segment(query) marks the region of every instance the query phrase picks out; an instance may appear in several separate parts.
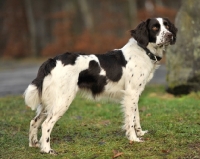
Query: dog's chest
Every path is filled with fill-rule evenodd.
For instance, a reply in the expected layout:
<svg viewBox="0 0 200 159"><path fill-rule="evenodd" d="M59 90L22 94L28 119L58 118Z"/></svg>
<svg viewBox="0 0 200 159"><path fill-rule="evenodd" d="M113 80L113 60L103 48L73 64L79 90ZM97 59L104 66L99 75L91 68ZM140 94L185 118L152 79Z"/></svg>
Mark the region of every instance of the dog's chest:
<svg viewBox="0 0 200 159"><path fill-rule="evenodd" d="M129 88L134 89L141 86L141 85L145 86L148 81L153 77L153 74L155 70L155 65L150 62L146 61L132 60L133 61L128 61L127 65L123 69L123 73L120 80L117 82L108 81L107 85L105 87L104 96L114 98L118 98L122 97L123 92L129 89Z"/></svg>

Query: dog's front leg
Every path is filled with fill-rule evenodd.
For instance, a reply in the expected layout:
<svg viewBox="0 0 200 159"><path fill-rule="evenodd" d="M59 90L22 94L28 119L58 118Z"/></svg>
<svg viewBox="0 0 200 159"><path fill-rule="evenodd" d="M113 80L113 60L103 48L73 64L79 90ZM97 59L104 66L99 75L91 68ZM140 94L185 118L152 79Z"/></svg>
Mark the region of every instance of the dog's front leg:
<svg viewBox="0 0 200 159"><path fill-rule="evenodd" d="M135 105L136 109L135 107L136 112L134 113L136 113L136 117L134 118L136 118L135 125L135 130L138 137L140 137L144 135L144 134L148 132L147 130L143 131L140 124L140 118L139 114L138 103Z"/></svg>
<svg viewBox="0 0 200 159"><path fill-rule="evenodd" d="M141 136L142 136L148 132L147 130L143 131L142 130L140 123L140 118L138 106L138 103L136 103L135 108L136 112L135 110L135 116L136 114L135 119L135 130L138 137Z"/></svg>
<svg viewBox="0 0 200 159"><path fill-rule="evenodd" d="M122 106L124 110L125 120L124 128L127 136L130 141L142 142L143 141L139 138L138 137L135 130L138 130L134 128L137 124L136 125L136 121L138 118L138 113L137 115L138 108L137 104L139 99L139 93L138 95L137 91L130 91L130 90L124 93L124 98L122 102Z"/></svg>

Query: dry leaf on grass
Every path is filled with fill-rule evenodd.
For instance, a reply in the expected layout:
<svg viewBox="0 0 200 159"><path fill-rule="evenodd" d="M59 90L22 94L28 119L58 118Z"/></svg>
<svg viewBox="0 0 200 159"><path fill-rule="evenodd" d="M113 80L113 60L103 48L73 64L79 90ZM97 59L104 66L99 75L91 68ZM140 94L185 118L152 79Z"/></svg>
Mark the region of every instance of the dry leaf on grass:
<svg viewBox="0 0 200 159"><path fill-rule="evenodd" d="M147 117L152 115L150 114L152 113L149 113L145 115L147 116Z"/></svg>
<svg viewBox="0 0 200 159"><path fill-rule="evenodd" d="M32 109L28 106L26 106L26 109Z"/></svg>
<svg viewBox="0 0 200 159"><path fill-rule="evenodd" d="M102 120L104 121L100 121L99 124L102 125L106 126L111 124L110 120Z"/></svg>
<svg viewBox="0 0 200 159"><path fill-rule="evenodd" d="M130 140L129 143L130 144L132 145L133 143L134 142Z"/></svg>
<svg viewBox="0 0 200 159"><path fill-rule="evenodd" d="M118 151L119 150L113 150L113 154L114 154L112 158L116 158L122 155L123 155L123 153Z"/></svg>
<svg viewBox="0 0 200 159"><path fill-rule="evenodd" d="M169 153L171 151L169 150L162 150L163 153Z"/></svg>

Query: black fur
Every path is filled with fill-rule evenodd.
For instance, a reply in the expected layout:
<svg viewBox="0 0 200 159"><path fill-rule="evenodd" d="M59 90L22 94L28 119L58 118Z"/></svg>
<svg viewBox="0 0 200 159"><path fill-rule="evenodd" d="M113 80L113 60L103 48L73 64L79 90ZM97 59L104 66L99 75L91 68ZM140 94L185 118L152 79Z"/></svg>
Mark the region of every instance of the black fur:
<svg viewBox="0 0 200 159"><path fill-rule="evenodd" d="M39 92L39 95L43 94L42 93L42 89L44 77L48 75L48 73L49 75L51 71L56 65L56 60L51 58L49 59L41 65L38 71L37 77L32 81L32 84L36 85L37 88Z"/></svg>
<svg viewBox="0 0 200 159"><path fill-rule="evenodd" d="M91 91L94 97L95 96L100 93L103 92L105 86L107 82L106 81L106 77L99 74L101 70L99 65L96 61L92 60L89 64L89 68L80 72L78 80L78 84L79 88L81 88L91 90Z"/></svg>
<svg viewBox="0 0 200 159"><path fill-rule="evenodd" d="M105 54L95 55L98 57L101 67L106 71L106 75L108 79L114 82L115 82L119 81L121 77L123 72L122 67L125 67L127 63L127 61L126 61L124 56L121 50L114 50L112 51L111 51Z"/></svg>
<svg viewBox="0 0 200 159"><path fill-rule="evenodd" d="M156 40L156 36L159 34L160 30L156 31L152 30L153 26L154 27L160 28L160 24L157 19L148 19L148 23L147 27L148 33L149 42L154 42L155 44Z"/></svg>
<svg viewBox="0 0 200 159"><path fill-rule="evenodd" d="M131 32L131 36L138 42L138 44L144 48L146 48L147 44L148 46L149 40L149 33L147 28L148 26L148 24L150 20L148 18L145 22L141 22L135 29L130 31Z"/></svg>
<svg viewBox="0 0 200 159"><path fill-rule="evenodd" d="M79 55L80 54L75 53L71 53L67 52L67 53L62 54L55 57L54 59L56 60L60 60L63 64L64 66L69 64L74 65L76 60Z"/></svg>

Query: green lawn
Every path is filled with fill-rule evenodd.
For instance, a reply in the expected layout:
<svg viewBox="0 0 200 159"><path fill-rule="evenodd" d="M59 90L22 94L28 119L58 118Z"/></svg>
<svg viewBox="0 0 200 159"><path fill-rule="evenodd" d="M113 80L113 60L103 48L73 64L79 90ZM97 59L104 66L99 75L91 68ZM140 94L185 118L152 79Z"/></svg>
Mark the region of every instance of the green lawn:
<svg viewBox="0 0 200 159"><path fill-rule="evenodd" d="M141 120L141 123L144 130L149 130L149 133L144 136L145 143L136 143L130 144L121 128L123 124L123 115L119 104L108 102L95 102L86 100L80 96L76 98L67 112L56 124L51 135L51 147L59 153L57 156L51 156L47 154L40 154L39 148L28 148L28 140L29 122L34 117L35 113L25 106L22 96L17 96L0 98L0 158L25 159L53 158L86 159L92 159L97 158L104 159L111 158L118 154L118 158L127 159L160 159L179 159L190 159L200 159L200 93L194 93L187 96L177 97L176 98L164 92L164 88L160 86L148 86L141 97L139 104Z"/></svg>

